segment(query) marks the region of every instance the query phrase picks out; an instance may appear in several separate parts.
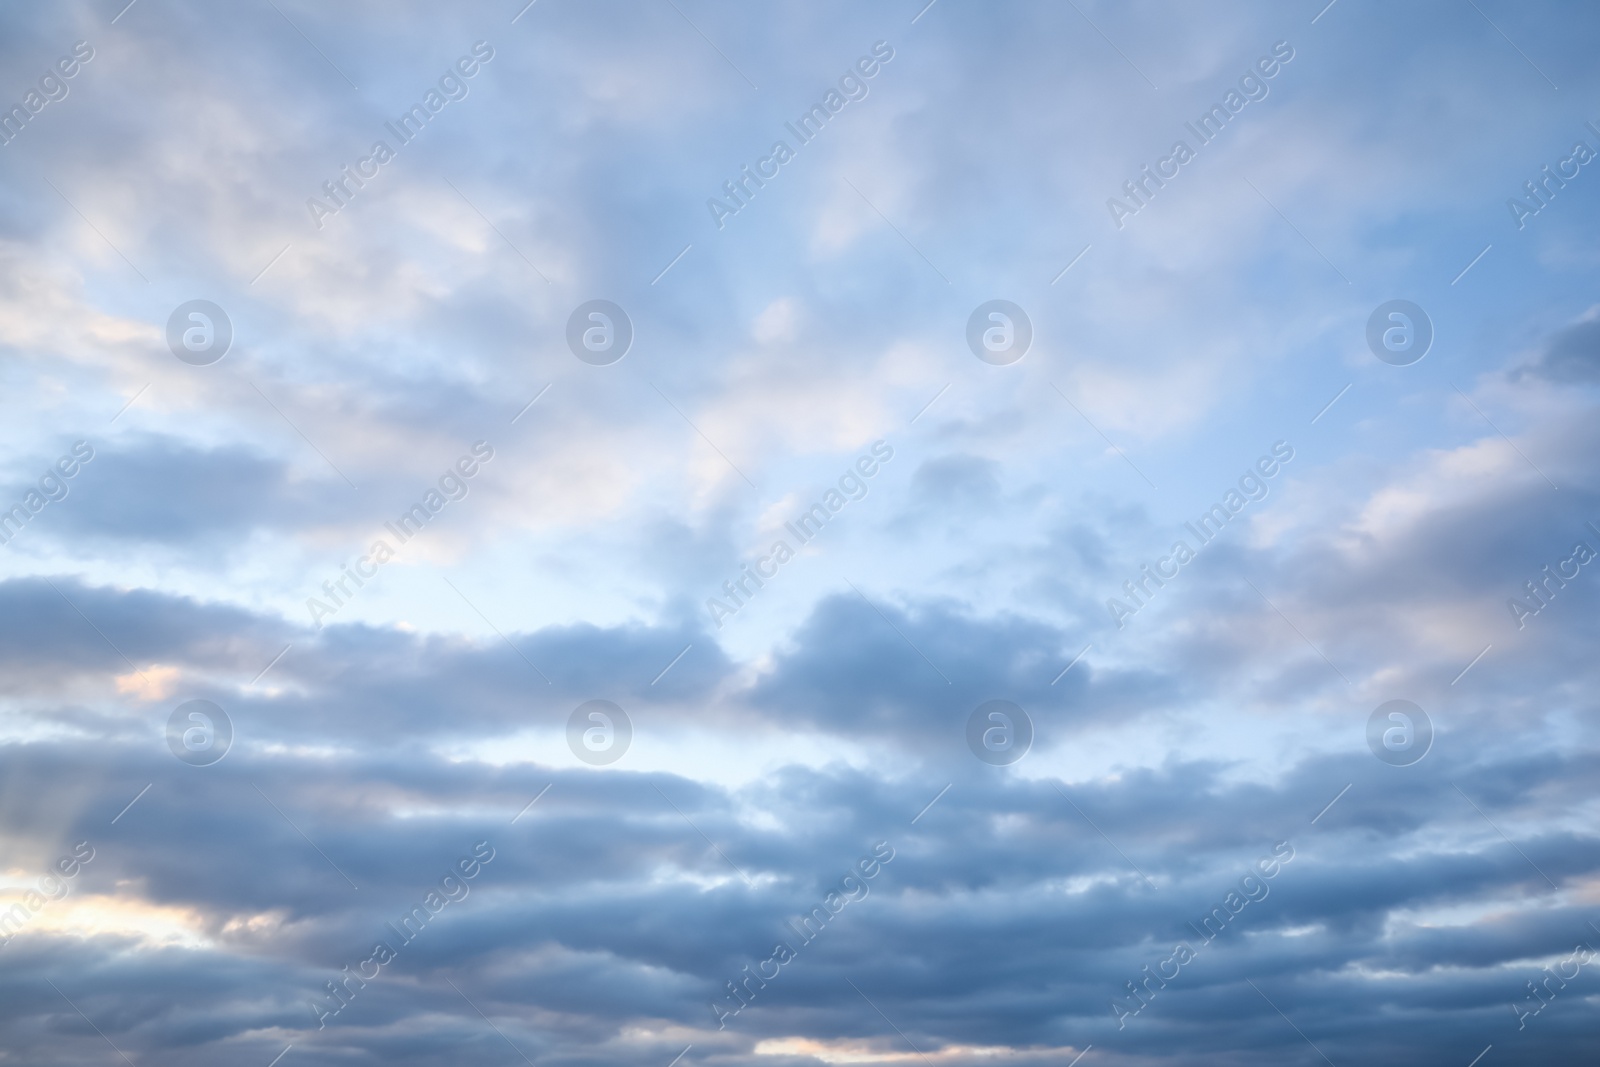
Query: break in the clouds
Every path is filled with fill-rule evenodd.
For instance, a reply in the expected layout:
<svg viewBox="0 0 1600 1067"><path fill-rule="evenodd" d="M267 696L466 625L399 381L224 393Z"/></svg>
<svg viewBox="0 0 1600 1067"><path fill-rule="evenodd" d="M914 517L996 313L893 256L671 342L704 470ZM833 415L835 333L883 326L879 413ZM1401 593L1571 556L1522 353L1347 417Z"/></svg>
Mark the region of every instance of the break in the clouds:
<svg viewBox="0 0 1600 1067"><path fill-rule="evenodd" d="M82 0L0 13L0 771L0 1060L22 1064L332 1064L927 1065L1582 1064L1600 1050L1600 841L1594 792L1600 346L1594 13L1563 3L1015 4L955 0L748 7L707 1L246 7Z"/></svg>

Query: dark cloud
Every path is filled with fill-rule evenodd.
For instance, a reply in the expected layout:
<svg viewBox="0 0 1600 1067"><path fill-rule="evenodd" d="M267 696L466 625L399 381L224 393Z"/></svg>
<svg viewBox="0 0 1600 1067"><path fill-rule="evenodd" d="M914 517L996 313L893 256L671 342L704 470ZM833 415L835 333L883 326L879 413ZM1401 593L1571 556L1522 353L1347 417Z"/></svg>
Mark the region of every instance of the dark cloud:
<svg viewBox="0 0 1600 1067"><path fill-rule="evenodd" d="M999 495L998 464L985 458L967 455L951 455L925 461L916 470L912 479L912 494L929 509L949 508L954 509L978 508L995 503Z"/></svg>
<svg viewBox="0 0 1600 1067"><path fill-rule="evenodd" d="M1073 722L1126 713L1172 692L1171 680L1143 671L1078 670L1055 682L1080 649L1053 627L1020 616L978 620L951 604L925 604L909 610L849 593L822 600L750 693L753 704L793 722L802 722L849 736L859 733L894 735L898 742L919 749L961 738L967 715L982 702L1000 698L1017 703L1039 721L1062 719Z"/></svg>
<svg viewBox="0 0 1600 1067"><path fill-rule="evenodd" d="M467 1035L475 1016L446 978L501 1020L527 1052L578 1057L581 1045L620 1040L627 1020L655 1019L705 1031L724 984L788 939L798 954L722 1032L701 1032L707 1046L747 1051L756 1040L800 1032L889 1037L852 982L920 1046L1097 1044L1111 1057L1183 1056L1231 1049L1293 1059L1303 1046L1244 980L1251 979L1330 1055L1426 1036L1430 1063L1447 1063L1458 1040L1519 1047L1511 1004L1543 958L1567 956L1595 917L1570 894L1600 872L1600 840L1587 833L1506 843L1486 823L1509 823L1545 783L1581 779L1591 754L1476 769L1454 763L1405 777L1361 754L1291 767L1277 786L1226 784L1223 769L1185 763L1088 788L968 773L915 825L910 821L925 792L849 771L795 772L733 794L666 775L595 774L530 765L508 771L415 757L403 765L344 757L314 767L275 756L226 761L208 774L120 745L99 757L100 788L66 827L46 805L10 808L15 830L94 840L97 852L74 889L196 914L203 948L164 948L108 934L80 941L26 932L7 947L8 1030L38 1055L69 1010L27 975L48 975L126 1051L200 1055L249 1044L271 1027L313 1062L331 1062L343 1046L377 1057L420 1016ZM474 840L495 847L464 899L448 906L321 1032L308 1001L345 964L359 961ZM876 840L895 850L858 899L804 944L784 923L809 911ZM1109 1004L1182 939L1198 954L1121 1030ZM83 764L73 746L9 746L0 755L7 781L49 780ZM1192 930L1274 849L1285 860L1209 944ZM1589 1009L1577 995L1558 999L1537 1018L1542 1049L1577 1040ZM153 790L113 828L108 816L147 778ZM509 824L523 797L554 783L532 815ZM1341 780L1352 788L1329 813L1311 822ZM1539 900L1538 913L1506 913L1500 901ZM734 812L764 811L776 821L761 829ZM423 1046L412 1062L446 1062ZM1242 1028L1219 1033L1218 1010Z"/></svg>
<svg viewBox="0 0 1600 1067"><path fill-rule="evenodd" d="M1584 384L1600 380L1600 319L1590 318L1568 326L1551 336L1537 360L1528 370L1554 382L1565 384Z"/></svg>
<svg viewBox="0 0 1600 1067"><path fill-rule="evenodd" d="M285 463L241 448L196 449L172 438L127 441L116 448L102 447L78 477L71 506L62 508L60 532L73 537L223 547L259 528L291 529L314 525L338 513L332 486L295 483Z"/></svg>

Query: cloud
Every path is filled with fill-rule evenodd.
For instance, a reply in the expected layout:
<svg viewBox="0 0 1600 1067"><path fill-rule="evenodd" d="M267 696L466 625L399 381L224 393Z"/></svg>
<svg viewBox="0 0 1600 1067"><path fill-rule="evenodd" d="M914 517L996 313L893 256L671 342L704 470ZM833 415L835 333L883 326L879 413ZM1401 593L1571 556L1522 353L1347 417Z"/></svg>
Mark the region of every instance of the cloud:
<svg viewBox="0 0 1600 1067"><path fill-rule="evenodd" d="M1530 368L1531 372L1554 382L1564 384L1580 384L1592 382L1600 377L1600 317L1587 317L1554 333L1545 345L1538 359Z"/></svg>

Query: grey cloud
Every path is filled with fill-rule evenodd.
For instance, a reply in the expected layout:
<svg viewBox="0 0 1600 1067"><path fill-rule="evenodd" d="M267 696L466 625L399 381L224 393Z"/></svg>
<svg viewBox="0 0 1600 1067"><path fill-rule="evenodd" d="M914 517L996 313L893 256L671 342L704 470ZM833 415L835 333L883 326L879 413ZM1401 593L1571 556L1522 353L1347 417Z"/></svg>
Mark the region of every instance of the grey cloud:
<svg viewBox="0 0 1600 1067"><path fill-rule="evenodd" d="M1584 384L1600 380L1600 319L1590 318L1571 325L1553 334L1544 346L1537 361L1529 368L1532 373L1561 384Z"/></svg>

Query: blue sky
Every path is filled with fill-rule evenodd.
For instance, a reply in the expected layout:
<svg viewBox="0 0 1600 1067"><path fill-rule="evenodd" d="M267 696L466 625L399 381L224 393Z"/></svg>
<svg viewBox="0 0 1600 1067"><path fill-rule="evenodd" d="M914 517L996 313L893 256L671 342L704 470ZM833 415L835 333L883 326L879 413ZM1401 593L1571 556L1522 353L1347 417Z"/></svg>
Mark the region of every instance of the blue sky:
<svg viewBox="0 0 1600 1067"><path fill-rule="evenodd" d="M1552 1064L1593 1060L1600 944L1594 684L1600 373L1597 15L1578 3L1445 2L712 4L704 1L210 6L98 0L0 14L0 287L0 509L13 507L0 578L0 1063L829 1065L833 1064ZM1033 335L1020 359L985 361L968 344L969 318L995 299L1020 307ZM568 325L593 300L620 307L633 336L621 359L579 359ZM1422 309L1433 338L1423 357L1378 358L1368 321L1397 299ZM731 217L707 205L783 140L792 152ZM1109 203L1183 141L1193 154L1130 216ZM171 343L214 305L232 330L226 352ZM1204 547L1187 527L1217 504L1229 519ZM788 527L819 502L827 523L804 544ZM1204 145L1188 127L1217 105L1228 122ZM817 104L831 117L806 143L789 129ZM428 523L404 543L389 527L419 503ZM405 142L390 127L417 104L428 121Z"/></svg>

